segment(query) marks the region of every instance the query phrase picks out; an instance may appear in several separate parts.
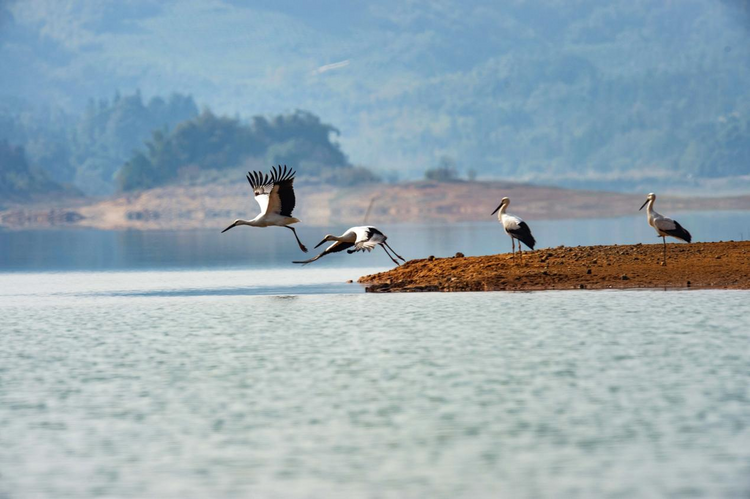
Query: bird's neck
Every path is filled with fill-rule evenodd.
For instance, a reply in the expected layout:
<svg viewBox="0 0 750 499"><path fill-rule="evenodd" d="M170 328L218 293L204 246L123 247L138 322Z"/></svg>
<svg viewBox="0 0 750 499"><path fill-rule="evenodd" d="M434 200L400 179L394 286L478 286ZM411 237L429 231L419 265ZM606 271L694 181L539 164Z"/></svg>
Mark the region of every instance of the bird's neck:
<svg viewBox="0 0 750 499"><path fill-rule="evenodd" d="M647 207L647 216L652 219L655 215L659 215L653 210L654 199L650 199L648 202Z"/></svg>
<svg viewBox="0 0 750 499"><path fill-rule="evenodd" d="M242 225L253 226L253 227L258 226L257 222L257 218L259 218L260 217L256 217L256 219L248 220L240 220L238 221L238 225Z"/></svg>
<svg viewBox="0 0 750 499"><path fill-rule="evenodd" d="M333 240L340 242L352 243L356 241L357 240L357 236L354 232L348 231L341 236L332 236Z"/></svg>
<svg viewBox="0 0 750 499"><path fill-rule="evenodd" d="M498 212L498 218L500 218L506 213L507 205L508 204L503 204L500 208Z"/></svg>

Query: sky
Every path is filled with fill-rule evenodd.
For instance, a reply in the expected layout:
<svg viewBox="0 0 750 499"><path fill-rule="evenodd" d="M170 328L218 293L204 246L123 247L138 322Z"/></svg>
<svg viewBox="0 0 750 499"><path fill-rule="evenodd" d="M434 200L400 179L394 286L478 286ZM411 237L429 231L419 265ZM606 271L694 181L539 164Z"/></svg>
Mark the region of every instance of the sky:
<svg viewBox="0 0 750 499"><path fill-rule="evenodd" d="M519 77L526 67L589 64L597 73L614 77L668 70L680 59L715 57L729 68L750 61L747 36L748 9L721 0L644 0L613 2L618 8L589 0L529 2L522 0L464 2L459 0L357 2L341 0L299 1L170 0L159 2L139 0L0 0L0 62L3 66L0 97L54 105L70 110L81 109L88 98L110 97L117 91L128 93L138 89L147 97L176 91L189 94L218 113L248 117L304 109L313 112L342 131L339 140L353 162L383 170L394 169L420 171L444 155L498 165L504 160L492 150L507 146L508 127L493 125L494 116L514 112L516 98L532 76ZM671 31L674 38L653 40L653 32ZM533 108L535 95L531 90L524 104Z"/></svg>

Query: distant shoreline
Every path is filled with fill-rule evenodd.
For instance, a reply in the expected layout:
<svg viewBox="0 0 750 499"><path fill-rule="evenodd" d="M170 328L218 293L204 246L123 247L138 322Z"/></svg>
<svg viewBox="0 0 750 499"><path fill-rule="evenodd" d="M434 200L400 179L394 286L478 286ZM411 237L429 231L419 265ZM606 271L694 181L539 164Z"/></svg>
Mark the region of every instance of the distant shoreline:
<svg viewBox="0 0 750 499"><path fill-rule="evenodd" d="M513 212L528 220L559 219L608 218L636 214L644 196L640 195L568 189L507 182L465 182L445 183L420 181L397 184L370 184L354 187L313 186L307 185L296 188L297 204L294 214L307 226L360 225L365 221L371 224L422 223L445 223L492 220L490 214L503 195L511 198ZM7 206L0 211L0 229L93 228L105 230L179 230L224 228L236 218L253 218L259 211L246 184L239 182L231 185L219 184L163 187L110 198L76 198ZM665 195L659 197L659 208L669 213L698 210L750 210L750 195L712 198L694 197L678 197Z"/></svg>
<svg viewBox="0 0 750 499"><path fill-rule="evenodd" d="M712 243L668 244L666 265L662 264L663 244L563 247L537 250L523 254L523 262L509 254L473 257L433 258L412 260L389 271L361 277L358 282L364 284L368 292L384 293L401 292L531 291L536 290L665 288L670 289L750 289L750 241Z"/></svg>

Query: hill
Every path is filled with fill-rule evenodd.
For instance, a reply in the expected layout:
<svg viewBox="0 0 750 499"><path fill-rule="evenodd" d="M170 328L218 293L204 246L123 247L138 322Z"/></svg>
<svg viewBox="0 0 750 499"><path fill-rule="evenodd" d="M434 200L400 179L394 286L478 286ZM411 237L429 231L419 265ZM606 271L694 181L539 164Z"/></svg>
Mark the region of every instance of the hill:
<svg viewBox="0 0 750 499"><path fill-rule="evenodd" d="M561 185L630 190L694 178L750 175L750 32L750 3L730 0L625 0L527 1L447 0L439 3L386 0L377 4L332 0L321 3L261 2L107 2L96 8L84 0L65 2L0 2L0 67L14 78L4 78L0 100L39 105L77 115L121 89L130 96L140 87L148 96L190 95L220 116L264 116L304 108L341 131L340 146L353 164L366 165L381 175L415 180L445 157L452 158L460 171L475 170L481 179L504 178ZM90 187L110 173L97 154L85 180ZM161 122L145 131L144 141Z"/></svg>
<svg viewBox="0 0 750 499"><path fill-rule="evenodd" d="M365 219L370 223L441 223L482 220L491 220L490 214L503 196L524 200L518 212L528 220L621 216L633 214L642 203L644 196L604 192L573 190L503 182L459 182L445 183L422 181L394 185L382 183L345 187L300 182L296 185L297 203L294 214L306 225L323 226L334 224L361 225ZM65 204L16 206L0 212L0 225L12 228L35 228L51 226L152 230L167 229L220 229L236 218L252 219L258 212L258 207L242 175L237 173L235 182L194 186L176 185L123 194L107 200L81 200ZM723 198L687 198L660 196L658 206L666 212L697 210L750 210L750 196Z"/></svg>

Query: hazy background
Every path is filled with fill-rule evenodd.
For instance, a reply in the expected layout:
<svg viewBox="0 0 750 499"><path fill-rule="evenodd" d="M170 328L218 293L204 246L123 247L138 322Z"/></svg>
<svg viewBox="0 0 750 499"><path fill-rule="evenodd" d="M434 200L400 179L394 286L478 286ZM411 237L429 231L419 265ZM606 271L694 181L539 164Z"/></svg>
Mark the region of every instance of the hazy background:
<svg viewBox="0 0 750 499"><path fill-rule="evenodd" d="M335 0L311 3L291 1L36 1L0 1L0 193L43 192L61 183L88 194L107 194L194 178L212 181L211 170L288 162L323 180L350 183L420 179L428 169L441 168L448 177L509 178L548 184L632 191L649 186L694 186L707 179L728 179L726 186L750 185L750 8L745 1L700 0L461 1L355 3Z"/></svg>

